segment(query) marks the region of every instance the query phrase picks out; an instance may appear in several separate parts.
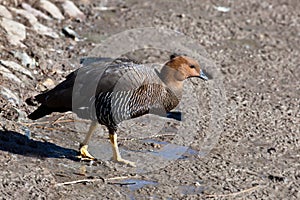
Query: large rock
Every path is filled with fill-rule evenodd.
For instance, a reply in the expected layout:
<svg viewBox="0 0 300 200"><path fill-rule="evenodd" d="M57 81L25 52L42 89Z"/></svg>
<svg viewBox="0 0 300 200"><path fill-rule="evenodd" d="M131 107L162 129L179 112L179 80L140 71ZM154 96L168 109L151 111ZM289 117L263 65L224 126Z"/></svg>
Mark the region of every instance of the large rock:
<svg viewBox="0 0 300 200"><path fill-rule="evenodd" d="M0 66L0 73L3 77L8 79L12 81L13 83L20 84L22 83L22 81L8 69L5 67L1 65Z"/></svg>
<svg viewBox="0 0 300 200"><path fill-rule="evenodd" d="M23 41L26 37L26 30L24 25L10 19L4 18L0 18L0 26L2 26L5 30L7 34L6 35L8 42L12 44L13 45L24 47L27 47L20 41Z"/></svg>
<svg viewBox="0 0 300 200"><path fill-rule="evenodd" d="M48 36L52 38L58 38L59 36L58 34L54 32L51 28L47 27L44 25L38 22L37 18L31 13L29 11L21 9L18 9L11 7L10 10L20 15L21 15L28 20L31 25L35 31L39 34Z"/></svg>
<svg viewBox="0 0 300 200"><path fill-rule="evenodd" d="M44 0L40 0L40 7L47 12L54 18L59 20L63 20L64 18L64 17L61 12L56 5L50 2L51 1Z"/></svg>
<svg viewBox="0 0 300 200"><path fill-rule="evenodd" d="M11 51L11 52L14 56L16 58L20 61L21 61L21 62L24 67L26 66L26 67L31 69L35 69L35 67L39 65L37 61L33 58L32 58L25 52L15 51Z"/></svg>
<svg viewBox="0 0 300 200"><path fill-rule="evenodd" d="M17 94L13 93L12 91L5 87L1 86L0 87L0 95L4 97L7 101L11 102L14 106L16 106L20 105L20 99Z"/></svg>
<svg viewBox="0 0 300 200"><path fill-rule="evenodd" d="M21 5L23 9L33 14L35 17L39 17L47 20L52 20L52 18L45 14L41 12L42 11L36 9L32 7L28 4L24 2Z"/></svg>
<svg viewBox="0 0 300 200"><path fill-rule="evenodd" d="M67 0L62 3L62 6L64 10L65 14L72 18L79 19L81 21L82 21L86 18L85 17L84 13L79 10L79 8L71 1Z"/></svg>
<svg viewBox="0 0 300 200"><path fill-rule="evenodd" d="M12 19L12 15L7 9L5 6L0 5L0 16L3 17L7 18Z"/></svg>
<svg viewBox="0 0 300 200"><path fill-rule="evenodd" d="M0 60L0 64L6 67L7 68L11 69L12 71L16 71L29 77L32 79L36 79L35 78L31 72L17 63L13 62L15 61L10 61Z"/></svg>

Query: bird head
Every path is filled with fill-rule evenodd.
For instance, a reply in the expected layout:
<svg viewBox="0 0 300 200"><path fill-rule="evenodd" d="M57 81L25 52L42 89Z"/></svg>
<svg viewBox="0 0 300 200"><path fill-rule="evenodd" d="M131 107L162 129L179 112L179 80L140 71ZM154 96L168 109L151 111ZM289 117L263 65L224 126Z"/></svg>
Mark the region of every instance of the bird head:
<svg viewBox="0 0 300 200"><path fill-rule="evenodd" d="M200 68L200 66L198 62L190 57L178 55L171 55L169 60L165 65L165 70L169 71L168 75L169 77L167 78L175 78L177 82L178 81L182 81L188 78L195 77L196 77L200 78L204 80L208 80L208 78Z"/></svg>

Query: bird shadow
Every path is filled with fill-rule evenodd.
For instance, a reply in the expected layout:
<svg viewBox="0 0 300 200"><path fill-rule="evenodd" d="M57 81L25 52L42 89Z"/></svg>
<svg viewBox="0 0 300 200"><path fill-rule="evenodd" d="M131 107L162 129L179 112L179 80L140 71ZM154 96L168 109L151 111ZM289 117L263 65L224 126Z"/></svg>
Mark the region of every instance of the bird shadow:
<svg viewBox="0 0 300 200"><path fill-rule="evenodd" d="M46 158L66 158L74 161L78 161L79 160L76 156L78 155L78 152L72 149L64 148L49 142L43 142L30 139L26 136L20 133L13 131L6 130L4 131L0 131L0 150L9 152L15 154L16 154L33 157Z"/></svg>

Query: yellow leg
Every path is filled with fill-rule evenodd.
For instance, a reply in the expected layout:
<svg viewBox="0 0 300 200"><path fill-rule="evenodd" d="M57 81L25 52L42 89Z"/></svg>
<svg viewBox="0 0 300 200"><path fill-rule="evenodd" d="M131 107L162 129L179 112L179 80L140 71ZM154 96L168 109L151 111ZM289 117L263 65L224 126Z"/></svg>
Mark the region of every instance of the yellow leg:
<svg viewBox="0 0 300 200"><path fill-rule="evenodd" d="M87 133L85 138L84 140L80 145L80 153L79 158L86 160L95 160L95 158L89 153L87 149L88 149L88 144L93 134L94 133L98 123L96 121L92 121L91 125L90 125L88 133Z"/></svg>
<svg viewBox="0 0 300 200"><path fill-rule="evenodd" d="M111 134L110 132L109 136L112 147L113 153L113 160L116 162L123 163L129 165L133 167L136 167L135 163L124 159L122 158L121 157L118 146L117 141L117 134Z"/></svg>

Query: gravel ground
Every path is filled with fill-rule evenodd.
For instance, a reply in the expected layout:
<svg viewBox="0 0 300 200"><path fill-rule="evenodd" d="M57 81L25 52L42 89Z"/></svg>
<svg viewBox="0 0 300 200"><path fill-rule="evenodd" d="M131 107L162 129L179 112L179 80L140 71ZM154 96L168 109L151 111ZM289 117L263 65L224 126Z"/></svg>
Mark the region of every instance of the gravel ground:
<svg viewBox="0 0 300 200"><path fill-rule="evenodd" d="M25 1L30 5L46 15L37 17L39 23L50 29L36 29L36 21L31 21L15 9L25 8L21 1L0 1L0 98L0 166L2 170L0 177L1 199L204 199L208 198L223 199L300 199L299 137L300 133L300 72L299 67L300 25L299 4L296 0L276 1L267 0L262 2L257 0L245 1L157 1L117 0L109 2L103 1L78 0L74 2L82 13L75 16L70 15L60 1L52 1L64 18L59 20L58 13L51 14L40 6L39 1ZM64 115L56 113L37 122L30 121L26 117L35 107L26 106L24 100L29 97L53 86L63 80L66 75L78 67L80 58L88 56L97 44L114 35L131 28L158 27L183 33L205 49L207 53L206 58L215 64L222 82L218 82L222 99L214 99L213 93L214 79L207 84L196 80L186 80L185 92L187 99L180 108L193 107L184 113L187 117L181 122L166 120L161 125L156 123L162 119L152 119L148 116L136 121L129 121L122 125L120 136L120 146L123 155L137 161L138 167L132 168L109 161L111 153L105 127L99 127L90 145L92 153L101 160L92 163L80 162L76 157L79 143L84 137L87 122L79 119L69 113ZM128 53L140 62L160 62L167 59L168 53L151 50ZM15 38L11 39L9 29L5 25L3 15L21 24L18 30L12 34ZM68 37L62 33L62 28L69 26L80 36ZM29 57L31 62L22 62L18 55L24 51ZM181 157L172 157L187 144L190 146ZM196 123L189 121L188 117L200 112L200 116ZM223 113L213 113L213 103L217 102ZM183 135L186 143L180 144L175 141L177 135ZM199 97L202 103L196 106L186 105ZM205 138L211 138L212 148L204 150L207 145ZM212 123L212 119L223 118L221 126ZM150 133L159 130L160 137L150 138ZM158 158L151 163L153 152L157 152ZM3 7L7 8L11 16L3 11ZM26 38L22 38L22 31L26 31ZM18 67L6 61L14 61ZM68 181L80 180L66 185Z"/></svg>

